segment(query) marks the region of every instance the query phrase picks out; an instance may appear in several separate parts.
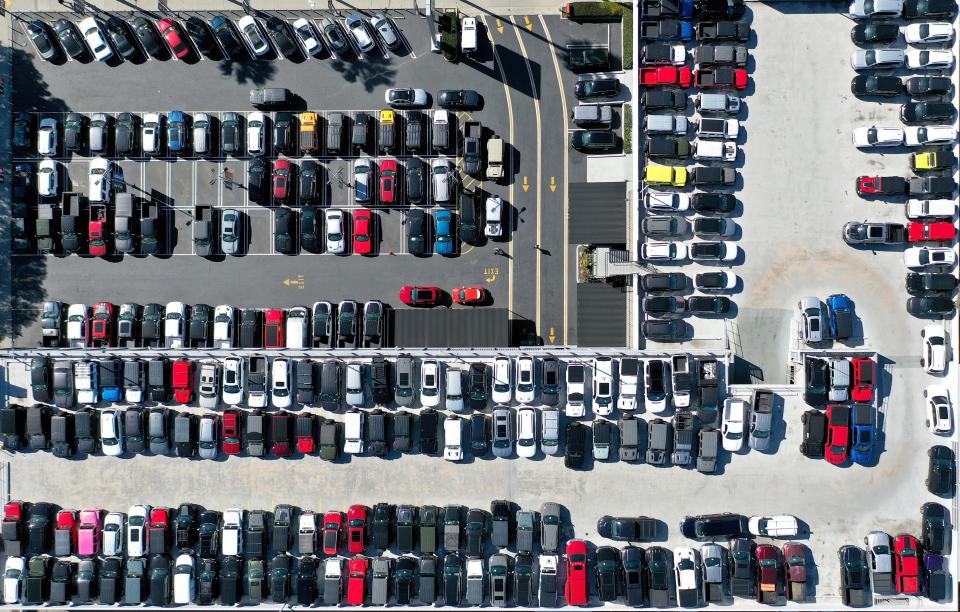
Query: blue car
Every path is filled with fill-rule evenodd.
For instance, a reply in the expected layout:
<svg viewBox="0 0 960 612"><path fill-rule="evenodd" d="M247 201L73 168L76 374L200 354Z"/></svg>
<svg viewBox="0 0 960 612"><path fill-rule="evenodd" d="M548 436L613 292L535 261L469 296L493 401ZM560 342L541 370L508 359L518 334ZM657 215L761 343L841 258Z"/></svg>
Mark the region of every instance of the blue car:
<svg viewBox="0 0 960 612"><path fill-rule="evenodd" d="M833 294L828 297L826 301L831 335L834 339L843 340L849 339L853 333L853 303L847 295L843 294Z"/></svg>
<svg viewBox="0 0 960 612"><path fill-rule="evenodd" d="M861 464L870 462L873 455L873 447L876 429L875 424L876 420L873 407L866 404L854 404L852 414L852 433L851 456L854 461Z"/></svg>
<svg viewBox="0 0 960 612"><path fill-rule="evenodd" d="M694 10L694 0L662 1L651 3L645 2L641 3L641 17L657 18L676 17L684 19L688 19L692 18Z"/></svg>
<svg viewBox="0 0 960 612"><path fill-rule="evenodd" d="M173 111L169 113L167 123L167 138L169 151L174 154L180 154L185 152L187 145L186 117L182 111Z"/></svg>
<svg viewBox="0 0 960 612"><path fill-rule="evenodd" d="M435 237L435 253L442 255L448 255L454 253L454 244L452 215L450 211L444 210L434 211Z"/></svg>
<svg viewBox="0 0 960 612"><path fill-rule="evenodd" d="M659 20L644 20L640 22L640 32L639 39L644 40L673 41L688 41L692 39L694 31L691 22L672 19L663 19Z"/></svg>

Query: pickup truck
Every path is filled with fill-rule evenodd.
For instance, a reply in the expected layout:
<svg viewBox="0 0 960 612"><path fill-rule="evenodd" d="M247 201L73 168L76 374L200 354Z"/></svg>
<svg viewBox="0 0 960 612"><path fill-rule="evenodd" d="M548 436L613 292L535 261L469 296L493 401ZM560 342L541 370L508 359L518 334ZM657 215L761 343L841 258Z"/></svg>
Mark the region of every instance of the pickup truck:
<svg viewBox="0 0 960 612"><path fill-rule="evenodd" d="M107 204L103 203L89 203L88 243L89 255L96 257L102 257L107 255Z"/></svg>
<svg viewBox="0 0 960 612"><path fill-rule="evenodd" d="M904 195L907 191L907 181L903 177L897 176L859 176L856 181L856 189L858 194L862 197L876 195Z"/></svg>
<svg viewBox="0 0 960 612"><path fill-rule="evenodd" d="M673 19L666 19L657 21L649 21L645 20L640 22L640 40L672 40L689 41L693 36L693 29L691 23L687 21L681 21Z"/></svg>
<svg viewBox="0 0 960 612"><path fill-rule="evenodd" d="M53 231L54 215L53 205L45 204L39 204L37 212L36 229L37 247L40 253L45 254L51 253L54 249Z"/></svg>
<svg viewBox="0 0 960 612"><path fill-rule="evenodd" d="M695 418L692 413L684 411L680 411L673 417L674 439L674 448L671 458L672 463L677 466L689 466L692 462L694 441L696 434Z"/></svg>
<svg viewBox="0 0 960 612"><path fill-rule="evenodd" d="M694 166L688 170L692 177L692 182L694 186L709 185L733 185L737 179L737 173L735 169L730 167L706 166Z"/></svg>
<svg viewBox="0 0 960 612"><path fill-rule="evenodd" d="M688 127L688 120L686 116L680 115L645 115L645 132L648 134L663 134L686 135Z"/></svg>
<svg viewBox="0 0 960 612"><path fill-rule="evenodd" d="M690 370L691 359L689 355L685 354L671 356L672 388L672 400L675 408L688 408L690 404L691 386L691 368Z"/></svg>
<svg viewBox="0 0 960 612"><path fill-rule="evenodd" d="M797 535L799 530L799 526L797 518L791 515L779 515L774 517L752 516L748 522L748 529L751 534L756 536L771 537L793 537Z"/></svg>
<svg viewBox="0 0 960 612"><path fill-rule="evenodd" d="M745 89L748 83L748 75L746 69L719 66L715 67L704 67L697 69L694 73L694 83L696 87L703 89L726 88L732 88L740 90Z"/></svg>
<svg viewBox="0 0 960 612"><path fill-rule="evenodd" d="M98 382L98 371L97 367L93 362L87 361L80 361L75 364L74 377L74 382L76 391L77 403L82 404L93 404L97 402Z"/></svg>
<svg viewBox="0 0 960 612"><path fill-rule="evenodd" d="M684 64L686 60L686 50L684 45L674 45L667 43L649 43L643 46L640 56L643 63L654 65L670 64L680 66Z"/></svg>
<svg viewBox="0 0 960 612"><path fill-rule="evenodd" d="M698 361L699 412L700 419L703 425L714 424L718 415L719 399L719 362L714 359L703 359Z"/></svg>
<svg viewBox="0 0 960 612"><path fill-rule="evenodd" d="M204 257L211 255L212 251L214 224L213 216L215 211L211 205L194 205L194 218L192 225L193 239L195 254Z"/></svg>
<svg viewBox="0 0 960 612"><path fill-rule="evenodd" d="M74 192L63 192L61 201L60 238L61 247L65 253L69 254L78 252L80 245L80 237L78 232L80 211L80 200L81 194Z"/></svg>
<svg viewBox="0 0 960 612"><path fill-rule="evenodd" d="M267 361L265 357L259 356L254 356L249 358L249 367L247 379L247 403L249 407L256 407L261 408L266 406L267 400Z"/></svg>
<svg viewBox="0 0 960 612"><path fill-rule="evenodd" d="M685 67L678 68L673 66L651 66L638 68L638 85L647 87L679 85L684 88L688 88L691 83L691 78L692 74L690 69Z"/></svg>
<svg viewBox="0 0 960 612"><path fill-rule="evenodd" d="M745 22L723 20L725 21L702 21L697 25L696 32L696 39L702 42L729 41L748 42L750 35L750 25Z"/></svg>
<svg viewBox="0 0 960 612"><path fill-rule="evenodd" d="M907 238L907 231L905 225L893 223L878 223L858 222L850 221L843 226L843 239L849 244L897 244L905 242Z"/></svg>
<svg viewBox="0 0 960 612"><path fill-rule="evenodd" d="M701 138L718 138L736 140L739 134L739 122L735 119L725 119L704 117L699 120L696 131L696 135Z"/></svg>
<svg viewBox="0 0 960 612"><path fill-rule="evenodd" d="M640 16L650 18L676 17L684 19L688 19L693 16L694 8L694 0L643 0L640 3Z"/></svg>
<svg viewBox="0 0 960 612"><path fill-rule="evenodd" d="M482 169L481 153L482 137L482 128L479 122L471 121L467 121L464 126L463 160L462 167L464 172L471 175L475 175L480 173Z"/></svg>
<svg viewBox="0 0 960 612"><path fill-rule="evenodd" d="M736 160L737 156L737 144L733 141L705 140L695 139L692 144L693 150L693 158L699 160L710 160L731 162Z"/></svg>
<svg viewBox="0 0 960 612"><path fill-rule="evenodd" d="M607 47L601 47L579 46L568 45L566 49L566 59L569 67L574 73L587 72L596 72L605 71L610 68L609 51Z"/></svg>
<svg viewBox="0 0 960 612"><path fill-rule="evenodd" d="M922 222L910 222L907 229L908 238L908 242L922 242L926 241L951 242L956 235L956 229L952 222L943 221L926 223Z"/></svg>
<svg viewBox="0 0 960 612"><path fill-rule="evenodd" d="M748 52L746 46L742 45L702 45L694 50L694 62L703 66L718 65L733 65L742 67L746 65L748 57Z"/></svg>

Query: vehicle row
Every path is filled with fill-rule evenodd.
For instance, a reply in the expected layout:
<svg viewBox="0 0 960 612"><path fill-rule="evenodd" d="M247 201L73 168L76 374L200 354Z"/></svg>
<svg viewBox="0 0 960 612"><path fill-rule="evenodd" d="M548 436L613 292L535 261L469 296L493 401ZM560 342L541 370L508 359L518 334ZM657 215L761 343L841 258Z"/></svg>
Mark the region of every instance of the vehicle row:
<svg viewBox="0 0 960 612"><path fill-rule="evenodd" d="M854 43L861 46L896 43L902 38L907 44L915 47L926 48L930 45L949 45L954 39L954 28L951 23L942 21L925 21L902 26L892 21L870 21L860 22L851 29L851 38Z"/></svg>
<svg viewBox="0 0 960 612"><path fill-rule="evenodd" d="M855 71L874 70L889 70L903 67L909 70L931 70L950 71L956 61L951 50L939 49L904 49L892 48L860 49L853 52L850 59L851 66Z"/></svg>
<svg viewBox="0 0 960 612"><path fill-rule="evenodd" d="M947 101L946 96L951 92L952 83L949 77L939 76L917 76L908 78L905 83L900 77L889 75L868 73L858 75L851 80L851 91L854 95L864 97L895 97L905 94L914 98L925 98L929 96L945 96L941 101Z"/></svg>
<svg viewBox="0 0 960 612"><path fill-rule="evenodd" d="M798 299L797 308L801 323L801 335L804 342L809 345L816 345L826 340L832 339L845 342L854 337L856 319L854 302L846 295L841 293L829 295L825 302L826 308L826 316L824 316L824 303L816 296L805 296Z"/></svg>
<svg viewBox="0 0 960 612"><path fill-rule="evenodd" d="M893 538L881 531L872 531L864 539L865 549L852 545L844 545L837 551L841 567L841 594L844 605L852 607L864 607L873 604L873 595L905 595L924 596L935 601L943 601L947 596L951 580L947 564L941 555L931 551L922 551L915 536L903 533Z"/></svg>
<svg viewBox="0 0 960 612"><path fill-rule="evenodd" d="M807 354L804 360L804 379L805 383L804 400L808 405L819 408L825 405L828 401L832 403L873 403L877 382L876 363L868 357L818 356Z"/></svg>
<svg viewBox="0 0 960 612"><path fill-rule="evenodd" d="M848 15L854 19L888 19L899 18L905 20L926 20L940 18L951 18L957 15L957 3L953 0L852 0L849 6Z"/></svg>

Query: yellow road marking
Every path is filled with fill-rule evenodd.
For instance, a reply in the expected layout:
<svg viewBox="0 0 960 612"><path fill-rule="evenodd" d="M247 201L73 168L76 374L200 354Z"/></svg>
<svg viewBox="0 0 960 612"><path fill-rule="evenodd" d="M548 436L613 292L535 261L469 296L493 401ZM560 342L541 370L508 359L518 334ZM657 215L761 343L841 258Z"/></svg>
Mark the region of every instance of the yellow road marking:
<svg viewBox="0 0 960 612"><path fill-rule="evenodd" d="M549 329L548 340L551 344L555 342L556 338L555 329L552 325Z"/></svg>
<svg viewBox="0 0 960 612"><path fill-rule="evenodd" d="M504 30L503 24L502 23L500 19L496 19L496 28L498 32L502 34Z"/></svg>
<svg viewBox="0 0 960 612"><path fill-rule="evenodd" d="M551 176L549 187L551 191L551 192L555 192L557 187L556 181L556 177L555 176Z"/></svg>
<svg viewBox="0 0 960 612"><path fill-rule="evenodd" d="M299 275L294 278L287 278L282 281L283 285L289 287L294 287L302 291L305 287L305 279L303 275Z"/></svg>
<svg viewBox="0 0 960 612"><path fill-rule="evenodd" d="M528 16L525 15L524 17L525 23L525 27L529 30L527 31L532 31L533 25Z"/></svg>
<svg viewBox="0 0 960 612"><path fill-rule="evenodd" d="M528 192L529 190L529 178L526 176L523 177L523 182L522 187L524 192Z"/></svg>

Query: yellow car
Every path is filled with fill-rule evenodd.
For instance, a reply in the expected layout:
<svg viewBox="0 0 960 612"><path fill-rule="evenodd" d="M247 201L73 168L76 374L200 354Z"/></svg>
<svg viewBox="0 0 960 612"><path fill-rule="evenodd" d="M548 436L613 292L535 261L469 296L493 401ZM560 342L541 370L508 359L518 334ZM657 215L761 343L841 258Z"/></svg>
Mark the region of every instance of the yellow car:
<svg viewBox="0 0 960 612"><path fill-rule="evenodd" d="M912 157L912 163L914 171L949 169L953 167L954 161L954 156L952 152L946 151L930 151L932 152L915 153Z"/></svg>
<svg viewBox="0 0 960 612"><path fill-rule="evenodd" d="M644 182L651 184L668 185L679 187L685 186L687 181L687 170L683 167L679 167L655 165L649 165L644 168Z"/></svg>

